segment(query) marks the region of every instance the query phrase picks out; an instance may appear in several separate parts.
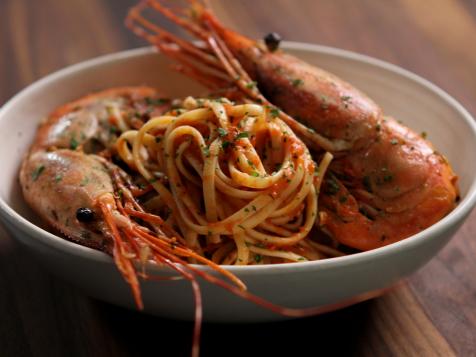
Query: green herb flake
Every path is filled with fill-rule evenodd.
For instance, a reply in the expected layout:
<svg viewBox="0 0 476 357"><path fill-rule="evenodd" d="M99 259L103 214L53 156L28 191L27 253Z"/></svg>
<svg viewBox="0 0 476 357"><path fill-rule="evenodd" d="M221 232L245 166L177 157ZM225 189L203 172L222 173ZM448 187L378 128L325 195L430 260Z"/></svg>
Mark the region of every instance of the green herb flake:
<svg viewBox="0 0 476 357"><path fill-rule="evenodd" d="M72 150L76 150L79 145L79 144L75 137L73 137L75 136L71 137L70 142L70 149Z"/></svg>
<svg viewBox="0 0 476 357"><path fill-rule="evenodd" d="M254 177L259 177L259 173L255 171L253 171L253 173L252 171L250 175Z"/></svg>
<svg viewBox="0 0 476 357"><path fill-rule="evenodd" d="M44 165L40 165L32 172L31 176L34 182L35 181L36 181L42 173L44 171L45 167Z"/></svg>
<svg viewBox="0 0 476 357"><path fill-rule="evenodd" d="M314 168L314 176L319 177L319 166L316 165Z"/></svg>
<svg viewBox="0 0 476 357"><path fill-rule="evenodd" d="M81 188L82 187L86 186L89 182L90 180L88 176L85 176L80 183Z"/></svg>
<svg viewBox="0 0 476 357"><path fill-rule="evenodd" d="M341 100L345 102L347 102L351 100L353 98L350 96L341 96Z"/></svg>
<svg viewBox="0 0 476 357"><path fill-rule="evenodd" d="M255 254L255 257L254 258L257 263L258 263L262 260L262 256L259 254Z"/></svg>
<svg viewBox="0 0 476 357"><path fill-rule="evenodd" d="M249 137L249 133L245 131L246 132L242 132L238 134L235 138L235 140L238 140L242 138L247 138Z"/></svg>
<svg viewBox="0 0 476 357"><path fill-rule="evenodd" d="M300 86L304 84L304 81L301 79L295 79L292 81L292 85L295 87L296 87Z"/></svg>
<svg viewBox="0 0 476 357"><path fill-rule="evenodd" d="M220 128L217 129L218 134L220 137L224 137L224 136L228 135L227 129L226 131L225 129L220 127Z"/></svg>
<svg viewBox="0 0 476 357"><path fill-rule="evenodd" d="M271 116L274 118L278 117L280 113L279 109L275 108L272 108L270 111Z"/></svg>
<svg viewBox="0 0 476 357"><path fill-rule="evenodd" d="M384 182L388 182L387 183L392 181L393 179L393 175L389 174L388 174L386 175L385 175L383 179L384 179Z"/></svg>
<svg viewBox="0 0 476 357"><path fill-rule="evenodd" d="M164 104L170 102L170 99L164 98L159 98L153 99L149 97L146 97L145 100L146 104L149 105L155 105L159 106Z"/></svg>
<svg viewBox="0 0 476 357"><path fill-rule="evenodd" d="M424 132L421 132L421 137L424 139L426 139L428 135L426 131L422 131Z"/></svg>
<svg viewBox="0 0 476 357"><path fill-rule="evenodd" d="M155 141L156 143L160 143L162 139L162 137L161 136L157 136L156 138L155 136Z"/></svg>
<svg viewBox="0 0 476 357"><path fill-rule="evenodd" d="M64 177L60 174L57 174L55 177L55 181L56 183L60 182L63 178Z"/></svg>
<svg viewBox="0 0 476 357"><path fill-rule="evenodd" d="M222 144L222 149L225 150L226 150L226 148L230 146L231 143L228 141L224 141Z"/></svg>
<svg viewBox="0 0 476 357"><path fill-rule="evenodd" d="M207 158L210 157L210 148L208 147L203 147L203 150L202 148L203 153Z"/></svg>
<svg viewBox="0 0 476 357"><path fill-rule="evenodd" d="M326 193L333 195L340 191L340 188L337 182L334 178L333 179L332 177L327 180L326 181Z"/></svg>
<svg viewBox="0 0 476 357"><path fill-rule="evenodd" d="M258 83L254 81L250 81L252 82L248 82L246 85L246 88L251 89L255 88L257 84Z"/></svg>
<svg viewBox="0 0 476 357"><path fill-rule="evenodd" d="M397 145L398 144L398 140L394 138L392 139L391 139L390 143L393 145Z"/></svg>

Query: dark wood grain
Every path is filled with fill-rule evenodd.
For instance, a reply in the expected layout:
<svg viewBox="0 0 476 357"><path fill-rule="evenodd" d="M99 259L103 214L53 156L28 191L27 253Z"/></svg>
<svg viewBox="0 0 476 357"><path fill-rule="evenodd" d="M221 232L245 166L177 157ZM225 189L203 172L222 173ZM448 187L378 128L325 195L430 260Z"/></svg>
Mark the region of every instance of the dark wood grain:
<svg viewBox="0 0 476 357"><path fill-rule="evenodd" d="M204 356L243 355L296 355L314 352L364 356L429 356L476 356L476 242L473 238L476 227L475 211L448 246L425 267L387 295L325 316L280 323L249 325L220 325L206 324L203 331L202 350ZM252 37L261 37L269 31L278 31L285 39L328 45L367 54L402 66L432 81L452 95L475 115L476 111L476 1L441 0L429 2L410 0L381 1L369 0L244 0L240 1L212 1L218 15L226 23ZM151 350L165 356L188 355L192 324L161 319L118 308L87 298L73 288L42 270L4 231L0 230L0 356L131 356L146 355ZM145 45L122 26L126 9L134 2L127 0L0 0L0 79L0 104L4 102L19 90L35 80L64 66L103 54ZM225 352L215 344L217 340L228 341L231 347Z"/></svg>

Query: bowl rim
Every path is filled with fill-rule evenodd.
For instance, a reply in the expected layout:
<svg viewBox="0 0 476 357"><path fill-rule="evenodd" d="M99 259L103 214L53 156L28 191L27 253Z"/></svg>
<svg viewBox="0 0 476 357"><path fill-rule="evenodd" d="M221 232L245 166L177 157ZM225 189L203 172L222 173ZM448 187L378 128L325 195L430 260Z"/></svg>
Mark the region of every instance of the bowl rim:
<svg viewBox="0 0 476 357"><path fill-rule="evenodd" d="M435 224L420 232L403 240L372 250L345 256L294 264L286 263L267 265L245 266L222 265L225 269L237 275L272 274L287 272L304 272L319 269L328 269L336 267L343 267L367 261L390 254L395 254L410 249L424 243L428 236L432 236L447 227L453 226L464 220L476 204L476 172L467 194L453 211ZM434 93L459 113L459 119L466 122L476 141L476 124L470 113L456 100L443 90L431 82L412 72L395 65L373 57L342 49L322 45L284 41L281 48L292 50L311 52L316 52L370 65L391 72L414 82ZM12 208L0 196L0 215L15 227L36 237L49 247L63 252L99 262L113 264L112 258L104 252L98 251L67 240L45 230L29 221ZM111 62L117 62L148 55L157 51L154 47L149 46L107 54L71 65L47 75L27 86L15 95L0 108L0 121L5 120L5 113L28 93L69 75L88 70L96 66L104 65ZM154 271L171 269L150 264L148 268ZM194 266L204 270L211 270L207 266L196 265Z"/></svg>

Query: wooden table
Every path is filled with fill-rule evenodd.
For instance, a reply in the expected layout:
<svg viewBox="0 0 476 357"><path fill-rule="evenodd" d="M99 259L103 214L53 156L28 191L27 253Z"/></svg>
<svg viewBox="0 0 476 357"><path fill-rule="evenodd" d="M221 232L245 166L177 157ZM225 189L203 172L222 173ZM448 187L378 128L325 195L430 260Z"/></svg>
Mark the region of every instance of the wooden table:
<svg viewBox="0 0 476 357"><path fill-rule="evenodd" d="M426 266L400 286L383 297L323 316L282 323L250 325L205 325L202 340L202 356L241 355L241 349L248 355L311 355L309 351L371 356L404 355L427 356L476 355L476 241L472 239L476 224L476 211L470 218L447 247ZM235 1L213 1L218 15L226 23L250 36L259 38L270 31L278 31L285 39L334 46L366 54L397 64L431 80L452 95L476 115L476 1L441 0L429 2L418 0L377 1L373 0L298 0L251 0ZM129 311L87 298L65 283L53 278L39 266L4 233L0 230L0 356L139 356L151 349L159 355L189 355L191 324L165 320ZM123 17L133 0L0 0L0 47L0 104L4 102L19 90L42 76L68 65L103 54L145 45L123 27ZM216 345L216 340L227 341L230 346L227 353Z"/></svg>

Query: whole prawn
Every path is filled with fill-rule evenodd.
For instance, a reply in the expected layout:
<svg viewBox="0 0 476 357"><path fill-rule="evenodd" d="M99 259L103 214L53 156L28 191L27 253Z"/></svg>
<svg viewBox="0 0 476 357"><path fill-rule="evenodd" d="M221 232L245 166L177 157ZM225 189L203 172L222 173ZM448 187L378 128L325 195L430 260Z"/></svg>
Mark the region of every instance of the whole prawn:
<svg viewBox="0 0 476 357"><path fill-rule="evenodd" d="M144 212L135 197L142 190L129 180L127 174L111 161L107 154L117 138L117 133L135 126L140 126L144 116L162 113L168 105L151 107L149 102L160 103L159 93L154 89L146 87L125 87L111 89L87 96L58 108L41 124L34 142L23 162L20 172L20 181L25 199L44 221L67 238L83 245L102 250L113 256L116 265L131 288L138 308L143 309L138 274L147 279L151 277L145 273L138 273L136 263L143 265L149 262L168 266L192 282L196 303L194 342L194 356L198 355L199 338L201 322L201 310L200 289L195 276L201 276L207 280L218 283L238 294L244 294L244 284L233 275L187 248L182 238L158 216ZM185 260L191 257L201 263L209 265L232 282L234 286L188 265Z"/></svg>
<svg viewBox="0 0 476 357"><path fill-rule="evenodd" d="M319 200L320 216L318 223L323 231L342 244L361 250L369 250L398 241L419 232L437 222L453 209L458 198L457 177L445 157L434 149L430 142L392 118L384 115L380 107L360 91L336 76L279 50L273 45L267 47L223 26L207 5L197 0L191 2L188 18L180 15L155 0L141 2L130 10L126 23L134 32L158 47L160 51L177 61L176 69L194 78L213 90L227 93L232 96L241 95L268 105L319 155L324 150L330 151L335 157L325 181ZM198 44L185 41L145 18L143 13L146 8L155 10L182 27L202 42Z"/></svg>

